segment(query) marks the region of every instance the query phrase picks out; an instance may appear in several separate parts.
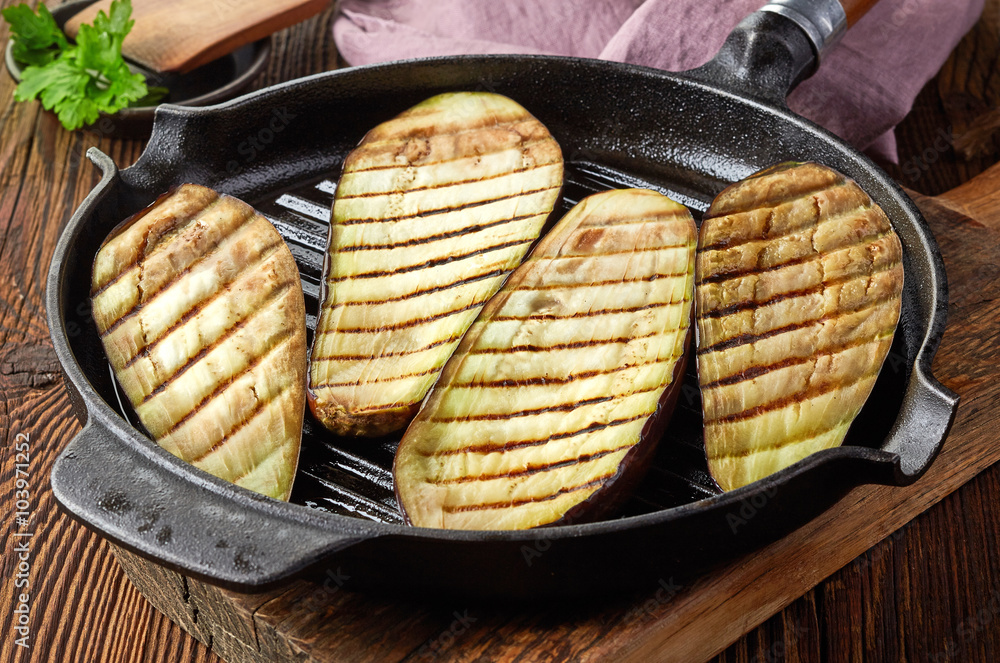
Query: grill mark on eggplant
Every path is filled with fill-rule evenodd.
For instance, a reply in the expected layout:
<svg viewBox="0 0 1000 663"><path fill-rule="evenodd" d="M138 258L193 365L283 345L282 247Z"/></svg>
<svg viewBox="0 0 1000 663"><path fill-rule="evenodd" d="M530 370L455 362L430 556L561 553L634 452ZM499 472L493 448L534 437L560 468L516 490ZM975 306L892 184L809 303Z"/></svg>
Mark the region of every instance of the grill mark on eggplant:
<svg viewBox="0 0 1000 663"><path fill-rule="evenodd" d="M558 189L561 188L561 183L557 185L524 191L499 197L466 203L452 206L421 211L414 214L392 217L387 216L344 219L334 221L339 225L357 225L369 223L381 223L418 218L440 214L460 211L502 201Z"/></svg>
<svg viewBox="0 0 1000 663"><path fill-rule="evenodd" d="M651 387L622 393L605 395L563 404L530 409L525 409L507 413L496 413L472 414L455 417L428 417L426 421L438 423L477 421L490 421L508 419L552 412L564 412L571 411L579 407L607 402L640 394L648 393L660 389L662 385L658 384Z"/></svg>
<svg viewBox="0 0 1000 663"><path fill-rule="evenodd" d="M788 325L759 333L746 333L698 349L697 354L702 355L715 351L720 351L762 340L776 335L809 327L835 319L849 313L853 313L877 307L895 298L891 295L884 298L875 300L857 308L839 310L831 314Z"/></svg>
<svg viewBox="0 0 1000 663"><path fill-rule="evenodd" d="M222 199L221 195L204 207L194 212L182 220L178 219L176 224L171 230L160 235L151 250L147 243L148 239L148 232L143 239L143 244L135 259L126 264L112 277L96 290L92 289L90 294L92 298L98 296L116 283L128 273L138 266L140 262L152 256L176 238L177 236L219 203ZM234 230L235 232L242 228L246 221Z"/></svg>
<svg viewBox="0 0 1000 663"><path fill-rule="evenodd" d="M236 484L240 481L254 472L264 465L266 461L276 454L281 452L285 445L283 444L275 447L256 463L240 475L231 479L231 483Z"/></svg>
<svg viewBox="0 0 1000 663"><path fill-rule="evenodd" d="M768 242L777 241L805 231L813 232L822 225L835 223L845 218L854 216L872 209L872 204L860 205L847 211L839 213L829 217L818 219L813 223L788 229L784 232L774 235L770 234L772 220L769 216L763 237L752 236L741 239L726 239L701 247L702 251L725 250L756 242ZM739 213L749 213L757 210L754 209ZM759 210L768 208L755 208ZM818 216L822 212L817 212Z"/></svg>
<svg viewBox="0 0 1000 663"><path fill-rule="evenodd" d="M517 287L518 291L539 291L565 289L575 289L604 286L609 285L624 285L634 283L651 282L663 278L674 278L688 275L687 270L682 272L664 273L658 273L634 279L611 279L603 281L594 281L583 284L556 284L534 285L519 284ZM525 264L539 259L528 258ZM584 258L587 256L574 256L578 258Z"/></svg>
<svg viewBox="0 0 1000 663"><path fill-rule="evenodd" d="M350 334L362 334L375 332L394 331L410 328L430 323L448 317L481 307L486 303L482 301L473 301L472 303L457 309L453 309L430 316L391 325L372 328L368 327L324 329L317 332L317 335L325 335L341 333Z"/></svg>
<svg viewBox="0 0 1000 663"><path fill-rule="evenodd" d="M581 311L566 315L550 313L532 313L522 316L494 316L489 322L499 322L533 320L566 320L616 314L624 314L659 308L664 308L691 301L686 297L680 300L672 300L665 302L656 302L639 306L624 308L600 309Z"/></svg>
<svg viewBox="0 0 1000 663"><path fill-rule="evenodd" d="M521 506L555 499L562 495L587 489L593 487L598 487L614 476L615 471L585 483L561 488L554 493L546 495L519 500L513 500L509 502L465 505L443 505L442 510L449 513L506 508L515 508Z"/></svg>
<svg viewBox="0 0 1000 663"><path fill-rule="evenodd" d="M689 245L685 244L683 245L674 245L643 247L633 247L620 251L608 252L604 253L590 252L575 254L569 254L549 255L537 258L539 261L544 260L554 262L559 260L587 258L585 259L610 257L640 253L658 251L664 251L676 249L690 249Z"/></svg>
<svg viewBox="0 0 1000 663"><path fill-rule="evenodd" d="M452 382L448 387L453 388L509 388L555 384L566 384L578 380L621 372L632 369L652 366L677 360L677 355L672 354L667 358L619 366L609 369L584 371L579 373L571 374L561 378L541 376L517 379L505 379L488 381Z"/></svg>
<svg viewBox="0 0 1000 663"><path fill-rule="evenodd" d="M500 276L510 271L503 268L476 275L454 282L394 297L374 300L362 300L338 302L321 306L322 310L331 310L342 307L357 306L369 306L402 301L415 297L435 293L479 281Z"/></svg>
<svg viewBox="0 0 1000 663"><path fill-rule="evenodd" d="M204 406L226 390L241 377L256 367L296 334L294 329L286 329L273 337L273 344L258 356L240 371L231 376L223 382L218 384L212 392L204 397L187 413L180 419L169 427L159 438L165 437L189 420L202 410Z"/></svg>
<svg viewBox="0 0 1000 663"><path fill-rule="evenodd" d="M460 261L488 253L535 242L533 238L509 241L463 254L430 260L422 263L407 266L388 271L365 272L337 277L328 278L327 282L331 284L352 279L364 279L384 277L432 268L442 265Z"/></svg>
<svg viewBox="0 0 1000 663"><path fill-rule="evenodd" d="M772 210L783 205L820 194L830 190L846 186L851 183L845 178L841 178L831 184L821 184L817 187L806 190L788 198L779 200L770 205L765 204L752 208L744 210L731 210L717 214L712 214L706 213L703 217L703 222L709 220L737 214L741 214L748 213L759 210Z"/></svg>
<svg viewBox="0 0 1000 663"><path fill-rule="evenodd" d="M372 379L360 378L358 380L343 382L327 382L313 385L313 389L330 388L338 388L355 386L359 386L363 384L380 383L399 381L418 377L422 377L437 373L441 370L441 365L430 369L418 372L400 375L396 375Z"/></svg>
<svg viewBox="0 0 1000 663"><path fill-rule="evenodd" d="M168 244L194 223L203 218L213 211L216 207L224 201L225 197L214 192L216 197L200 209L192 214L182 222L176 223L158 235L155 242L150 247L147 243L145 257L148 258L157 253L160 248Z"/></svg>
<svg viewBox="0 0 1000 663"><path fill-rule="evenodd" d="M790 405L824 395L831 392L853 386L864 380L871 378L877 375L879 367L859 375L854 376L848 381L805 389L736 413L710 419L706 417L704 424L726 424L751 419L769 412L782 409Z"/></svg>
<svg viewBox="0 0 1000 663"><path fill-rule="evenodd" d="M434 485L449 485L465 483L534 475L542 472L559 470L571 466L599 459L617 452L632 448L635 445L631 443L589 454L583 454L577 457L540 465L530 465L522 469L501 474L483 475L471 475L447 479L438 480L428 479L427 483Z"/></svg>
<svg viewBox="0 0 1000 663"><path fill-rule="evenodd" d="M697 276L696 284L711 284L748 276L757 275L779 270L785 267L801 265L822 259L822 254L816 253L810 253L806 255L769 266L746 269L735 267L706 276ZM875 228L875 234L863 237L856 241L830 250L827 254L850 249L859 246L871 245L893 234L891 229L885 232L880 232Z"/></svg>
<svg viewBox="0 0 1000 663"><path fill-rule="evenodd" d="M472 414L454 417L428 417L427 422L442 423L507 419L551 412L564 412L573 410L577 407L611 401L617 398L611 394L578 401L574 403L567 403L539 408L518 410L514 412L502 413Z"/></svg>
<svg viewBox="0 0 1000 663"><path fill-rule="evenodd" d="M893 263L886 268L869 272L851 273L835 278L826 280L812 287L777 294L762 301L746 301L734 303L720 308L703 312L699 315L703 319L715 319L754 309L771 305L782 301L799 297L822 293L829 287L844 284L857 279L866 278L870 279L876 275L888 273L894 270L897 263Z"/></svg>
<svg viewBox="0 0 1000 663"><path fill-rule="evenodd" d="M445 339L439 340L419 348L383 353L378 355L377 358L396 357L420 353L440 346L459 341L463 334L458 334ZM312 358L311 362L328 361L335 361L339 360L346 361L369 360L374 357L370 354L350 355L331 355L316 357Z"/></svg>
<svg viewBox="0 0 1000 663"><path fill-rule="evenodd" d="M434 457L465 454L466 453L490 453L536 446L542 446L552 441L564 439L599 431L611 427L626 425L649 416L649 411L627 418L614 420L605 423L595 422L581 429L551 435L541 439L513 441L496 445L482 445L468 446L456 449L439 450L428 454L420 453L426 457Z"/></svg>
<svg viewBox="0 0 1000 663"><path fill-rule="evenodd" d="M382 146L395 143L403 147L411 140L442 137L459 136L464 134L495 130L505 130L509 133L516 134L523 139L525 134L514 127L523 126L530 130L535 129L546 129L537 119L527 113L499 121L492 113L490 118L481 118L476 124L464 120L461 129L450 131L441 131L433 126L405 128L403 132L392 133L386 132L386 137L363 144L363 147ZM432 117L440 112L432 109L409 109L405 114L406 120L422 117ZM402 118L398 116L379 126L389 125Z"/></svg>
<svg viewBox="0 0 1000 663"><path fill-rule="evenodd" d="M578 230L583 230L595 228L600 229L613 228L625 226L656 225L663 225L672 224L685 221L687 210L684 211L656 213L647 215L639 219L632 217L612 217L602 218L601 222L597 223L582 223L578 226Z"/></svg>
<svg viewBox="0 0 1000 663"><path fill-rule="evenodd" d="M516 151L520 152L525 148L553 140L550 136L545 136L540 138L530 139L517 145L512 145L503 149L487 152L481 154L475 153L443 160L418 163L394 164L390 164L379 166L373 166L368 168L347 170L344 175L394 169L403 170L410 168L420 168L440 165L454 162L455 161L477 157L486 157L510 151Z"/></svg>
<svg viewBox="0 0 1000 663"><path fill-rule="evenodd" d="M399 190L392 190L373 192L367 192L355 194L346 194L339 196L337 200L359 199L388 196L395 194L400 194L404 195L413 192L419 192L469 184L473 184L529 172L538 169L557 165L561 165L562 161L552 161L531 166L518 168L487 176L463 180L456 180L443 183Z"/></svg>
<svg viewBox="0 0 1000 663"><path fill-rule="evenodd" d="M273 289L256 310L252 311L248 316L238 321L231 326L216 340L204 347L170 375L165 377L155 388L140 401L140 405L147 402L169 387L171 383L208 354L220 346L227 340L231 338L253 320L257 314L276 300L281 298L290 290L294 283L290 281L281 284Z"/></svg>
<svg viewBox="0 0 1000 663"><path fill-rule="evenodd" d="M207 450L198 457L186 460L192 464L200 462L224 446L234 435L247 426L251 424L256 417L264 411L267 406L283 397L291 387L284 387L269 400L258 399L255 403L254 407L238 422L234 425L215 443Z"/></svg>
<svg viewBox="0 0 1000 663"><path fill-rule="evenodd" d="M144 292L145 302L140 299L135 306L113 322L99 335L102 339L112 332L126 320L133 316L146 305L168 290L172 285L191 272L203 262L221 251L223 247L240 234L258 218L255 214L251 214L248 218L207 252L200 255L184 269L172 275L170 279L157 290L152 293ZM260 250L262 254L270 251L282 242L279 235L279 242L267 246ZM141 289L141 279L139 285Z"/></svg>
<svg viewBox="0 0 1000 663"><path fill-rule="evenodd" d="M737 452L707 455L708 460L718 460L726 458L745 458L760 452L777 450L790 445L806 441L822 435L850 421L849 417L848 419L843 419L823 428L807 431L797 436L785 439L775 445L771 445L758 449L747 449Z"/></svg>
<svg viewBox="0 0 1000 663"><path fill-rule="evenodd" d="M874 336L858 339L823 350L818 350L813 354L801 357L790 357L771 364L763 365L755 365L744 369L740 372L700 385L703 391L725 386L729 386L757 378L771 372L811 362L821 356L832 356L859 347L883 340L885 334L875 334Z"/></svg>
<svg viewBox="0 0 1000 663"><path fill-rule="evenodd" d="M372 413L401 408L409 408L420 403L404 402L396 402L366 407L365 409L356 411L359 414L366 415Z"/></svg>
<svg viewBox="0 0 1000 663"><path fill-rule="evenodd" d="M122 367L123 369L131 367L139 359L147 357L155 346L206 308L220 297L227 293L245 276L250 276L252 271L260 265L271 259L280 248L280 244L274 244L271 249L261 253L255 261L249 265L231 281L226 282L220 290L201 301L191 308L173 324L154 339L150 341L126 362Z"/></svg>
<svg viewBox="0 0 1000 663"><path fill-rule="evenodd" d="M452 231L429 236L410 239L400 242L385 244L367 244L340 246L336 248L336 253L388 249L415 246L474 233L494 227L546 215L543 213L516 216L509 218L504 218L487 223L462 228Z"/></svg>
<svg viewBox="0 0 1000 663"><path fill-rule="evenodd" d="M605 344L625 344L635 340L645 339L663 335L663 332L654 332L638 336L616 337L607 339L595 339L556 344L549 346L541 346L528 344L499 348L477 348L471 350L467 353L471 355L482 354L503 354L515 352L545 352L554 350L573 349Z"/></svg>

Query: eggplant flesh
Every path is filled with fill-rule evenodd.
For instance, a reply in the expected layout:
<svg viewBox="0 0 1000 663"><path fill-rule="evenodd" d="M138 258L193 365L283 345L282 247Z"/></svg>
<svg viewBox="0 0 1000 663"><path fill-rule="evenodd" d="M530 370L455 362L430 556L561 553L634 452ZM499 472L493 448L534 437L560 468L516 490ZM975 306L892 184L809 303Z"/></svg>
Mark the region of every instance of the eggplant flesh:
<svg viewBox="0 0 1000 663"><path fill-rule="evenodd" d="M608 515L621 504L645 472L679 390L692 322L696 230L687 208L649 190L612 190L586 197L555 225L487 305L467 333L400 442L393 466L398 503L410 523L417 526L454 529L522 529L562 522L580 522Z"/></svg>
<svg viewBox="0 0 1000 663"><path fill-rule="evenodd" d="M242 201L195 184L183 184L160 197L153 205L122 223L99 249L93 267L91 298L94 319L113 372L147 431L159 445L180 458L220 478L274 498L287 500L291 491L299 453L305 402L306 341L304 300L298 270L288 247L270 222Z"/></svg>
<svg viewBox="0 0 1000 663"><path fill-rule="evenodd" d="M815 163L781 164L731 186L716 198L702 222L699 239L696 295L698 339L697 363L703 404L705 445L710 472L722 489L730 491L772 474L813 453L842 444L849 427L870 394L893 339L900 312L903 280L902 247L885 214L856 183L833 170Z"/></svg>
<svg viewBox="0 0 1000 663"><path fill-rule="evenodd" d="M558 144L543 125L518 104L498 94L462 92L435 96L370 131L346 160L334 200L321 309L310 362L308 402L317 419L336 434L375 436L405 427L470 324L535 241L559 197L564 165Z"/></svg>

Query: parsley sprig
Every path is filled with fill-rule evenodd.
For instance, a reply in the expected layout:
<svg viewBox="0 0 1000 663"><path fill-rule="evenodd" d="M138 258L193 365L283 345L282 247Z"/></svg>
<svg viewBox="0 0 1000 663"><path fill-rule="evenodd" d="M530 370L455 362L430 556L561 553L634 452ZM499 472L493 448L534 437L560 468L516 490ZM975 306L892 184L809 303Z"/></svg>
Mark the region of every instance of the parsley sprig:
<svg viewBox="0 0 1000 663"><path fill-rule="evenodd" d="M37 15L26 3L5 9L1 13L11 26L14 58L27 66L14 93L17 101L39 99L45 109L54 111L65 129L73 130L96 121L101 113L112 114L136 102L155 103L149 92L166 94L162 88L149 89L142 74L132 72L121 55L122 42L134 23L131 19L132 8L130 0L113 0L108 14L100 10L92 25L81 25L74 44L70 44L45 6L40 3Z"/></svg>

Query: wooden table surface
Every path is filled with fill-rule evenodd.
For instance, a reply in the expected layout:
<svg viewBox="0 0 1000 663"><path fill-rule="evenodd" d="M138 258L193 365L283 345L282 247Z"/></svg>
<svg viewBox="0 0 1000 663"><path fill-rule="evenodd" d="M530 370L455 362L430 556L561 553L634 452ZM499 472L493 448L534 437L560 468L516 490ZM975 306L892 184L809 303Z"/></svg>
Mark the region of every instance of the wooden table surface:
<svg viewBox="0 0 1000 663"><path fill-rule="evenodd" d="M218 656L152 608L126 578L106 543L59 511L47 483L53 457L80 428L72 414L46 327L43 304L46 271L61 228L97 180L97 171L83 155L94 144L123 166L133 163L143 149L142 141L116 140L85 132L68 133L36 105L12 102L13 82L0 73L0 440L0 501L4 506L0 528L3 532L0 661L218 661ZM827 661L1000 661L1000 465L992 467L849 564L729 647L715 660L728 662ZM923 193L938 194L968 179L998 159L988 149L972 161L962 161L940 137L957 125L950 94L975 80L976 39L959 47L958 56L922 93L912 114L900 128L901 165L889 169L902 183ZM332 13L328 12L276 36L274 55L260 86L337 66L329 29ZM24 514L15 513L18 498L29 501ZM28 593L26 617L18 595ZM1000 1L989 0L995 18ZM6 27L0 29L0 44L7 41ZM27 632L27 649L16 643ZM19 617L27 629L18 634Z"/></svg>

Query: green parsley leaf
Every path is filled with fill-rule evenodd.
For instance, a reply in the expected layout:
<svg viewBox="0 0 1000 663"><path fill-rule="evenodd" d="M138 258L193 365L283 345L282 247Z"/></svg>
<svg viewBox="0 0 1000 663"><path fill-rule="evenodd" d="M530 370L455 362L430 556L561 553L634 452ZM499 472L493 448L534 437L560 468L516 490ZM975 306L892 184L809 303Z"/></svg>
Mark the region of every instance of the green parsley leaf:
<svg viewBox="0 0 1000 663"><path fill-rule="evenodd" d="M53 61L68 44L65 36L46 7L40 3L37 14L26 3L4 9L0 13L10 25L11 37L13 42L12 53L16 61L23 64L41 66Z"/></svg>
<svg viewBox="0 0 1000 663"><path fill-rule="evenodd" d="M97 104L85 94L91 79L89 75L75 67L70 61L61 58L43 67L27 67L22 74L22 80L15 91L15 100L22 101L38 98L46 110L54 111L65 127L74 129L97 120L99 115Z"/></svg>
<svg viewBox="0 0 1000 663"><path fill-rule="evenodd" d="M94 26L98 31L112 35L123 39L130 31L135 21L130 19L132 9L130 0L114 0L109 9L110 17L102 11L99 11L94 21Z"/></svg>
<svg viewBox="0 0 1000 663"><path fill-rule="evenodd" d="M152 96L143 75L131 71L121 54L123 40L134 24L130 0L113 0L108 14L99 11L92 25L80 25L75 45L69 45L60 31L54 28L62 40L58 57L32 64L23 70L21 82L15 90L15 100L39 99L45 109L54 111L65 128L73 130L96 121L101 113L112 114L141 100L145 101ZM19 6L12 15L18 26L35 35L40 31L38 18L28 9L29 18ZM26 48L43 43L45 39L25 37ZM39 16L52 16L41 5ZM4 18L13 23L5 9Z"/></svg>

